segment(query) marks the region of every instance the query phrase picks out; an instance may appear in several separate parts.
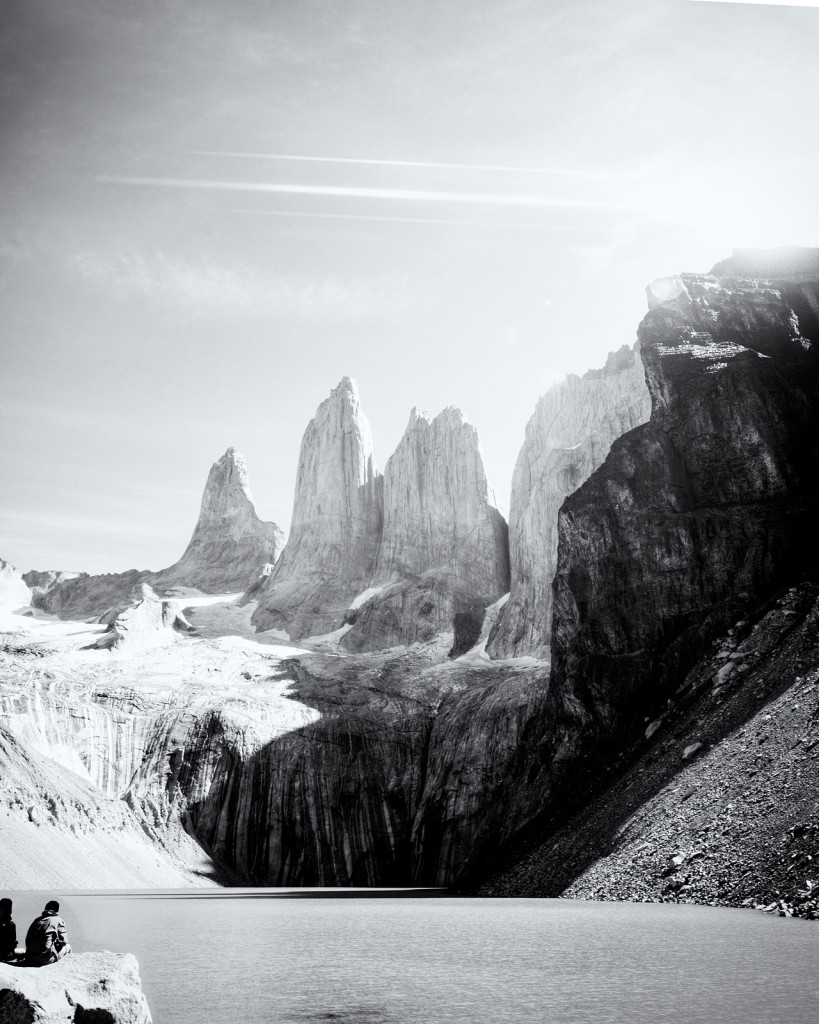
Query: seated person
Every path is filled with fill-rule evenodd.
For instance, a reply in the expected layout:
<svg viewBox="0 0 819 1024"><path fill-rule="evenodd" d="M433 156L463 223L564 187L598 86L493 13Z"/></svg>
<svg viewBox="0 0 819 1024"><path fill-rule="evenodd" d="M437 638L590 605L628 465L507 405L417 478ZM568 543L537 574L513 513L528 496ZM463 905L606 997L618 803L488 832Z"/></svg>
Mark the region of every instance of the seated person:
<svg viewBox="0 0 819 1024"><path fill-rule="evenodd" d="M16 960L16 927L12 919L12 900L4 897L0 902L0 962L12 962Z"/></svg>
<svg viewBox="0 0 819 1024"><path fill-rule="evenodd" d="M26 951L25 962L27 966L42 966L53 963L70 953L71 948L66 939L66 926L59 914L59 902L51 901L46 904L43 914L32 922L26 936Z"/></svg>

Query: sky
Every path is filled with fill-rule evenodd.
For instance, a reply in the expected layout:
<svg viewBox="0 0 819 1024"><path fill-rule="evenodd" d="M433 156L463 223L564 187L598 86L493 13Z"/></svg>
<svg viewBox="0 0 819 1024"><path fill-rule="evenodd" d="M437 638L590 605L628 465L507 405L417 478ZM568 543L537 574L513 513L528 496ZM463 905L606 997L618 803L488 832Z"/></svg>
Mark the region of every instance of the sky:
<svg viewBox="0 0 819 1024"><path fill-rule="evenodd" d="M819 210L815 201L819 12L817 6L678 0L107 0L4 0L0 38L0 555L18 567L103 572L162 567L176 561L191 536L209 466L231 445L245 455L259 515L288 528L300 439L317 406L345 374L357 381L381 468L397 445L414 405L433 413L455 404L479 430L487 469L502 506L507 506L512 471L536 398L562 376L602 365L608 351L634 342L650 280L683 271L705 272L737 247L819 243Z"/></svg>

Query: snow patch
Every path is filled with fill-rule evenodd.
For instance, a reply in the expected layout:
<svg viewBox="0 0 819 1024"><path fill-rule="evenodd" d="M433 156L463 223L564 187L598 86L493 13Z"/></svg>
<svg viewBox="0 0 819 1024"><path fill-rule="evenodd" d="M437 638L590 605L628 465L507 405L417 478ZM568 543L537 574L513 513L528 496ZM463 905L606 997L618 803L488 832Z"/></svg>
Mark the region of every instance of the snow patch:
<svg viewBox="0 0 819 1024"><path fill-rule="evenodd" d="M349 610L355 610L359 608L370 599L383 591L386 588L382 585L368 588L355 597L349 606Z"/></svg>

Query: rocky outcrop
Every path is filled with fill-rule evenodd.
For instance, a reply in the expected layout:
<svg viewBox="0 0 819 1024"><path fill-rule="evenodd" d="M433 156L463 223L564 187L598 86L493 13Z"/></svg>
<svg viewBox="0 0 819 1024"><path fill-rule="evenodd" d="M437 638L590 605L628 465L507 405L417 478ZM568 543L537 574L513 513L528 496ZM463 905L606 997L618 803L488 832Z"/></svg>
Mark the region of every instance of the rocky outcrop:
<svg viewBox="0 0 819 1024"><path fill-rule="evenodd" d="M100 622L110 628L91 645L98 649L118 649L155 644L174 631L190 632L194 629L185 618L177 601L159 599L155 592L146 584L140 584L134 588L129 604L109 611L101 617Z"/></svg>
<svg viewBox="0 0 819 1024"><path fill-rule="evenodd" d="M62 619L75 620L95 619L112 607L126 603L134 588L149 582L153 574L146 570L130 570L124 573L92 575L87 573L68 574L56 573L53 583L44 588L35 590L32 599L33 606ZM46 575L38 572L37 576Z"/></svg>
<svg viewBox="0 0 819 1024"><path fill-rule="evenodd" d="M284 631L292 639L330 632L342 625L344 614L355 597L370 585L376 563L383 518L382 476L376 472L369 424L361 408L356 384L346 376L319 407L307 428L301 444L291 527L287 545L261 592L253 621L259 630L275 628Z"/></svg>
<svg viewBox="0 0 819 1024"><path fill-rule="evenodd" d="M384 506L383 529L373 581L373 595L347 618L355 623L342 643L349 650L374 650L427 640L444 631L456 634L456 654L471 647L479 635L486 608L509 589L508 542L506 523L497 508L486 478L477 431L451 406L433 419L413 408L405 434L386 466L383 480Z"/></svg>
<svg viewBox="0 0 819 1024"><path fill-rule="evenodd" d="M258 885L376 886L448 883L475 858L490 854L500 839L512 833L536 813L538 780L522 744L539 733L538 712L543 706L544 672L522 669L511 671L486 661L481 666L444 662L447 646L439 644L403 651L353 657L304 656L283 666L294 681L293 697L315 708L320 716L303 729L284 733L249 756L222 762L211 787L200 788L201 798L190 802L190 821L213 855Z"/></svg>
<svg viewBox="0 0 819 1024"><path fill-rule="evenodd" d="M75 578L80 574L76 572L66 571L47 570L43 571L32 570L23 574L23 578L27 585L31 590L33 594L39 594L44 593L56 584L66 580Z"/></svg>
<svg viewBox="0 0 819 1024"><path fill-rule="evenodd" d="M579 376L571 375L551 388L539 401L526 429L526 438L515 467L512 484L509 527L511 563L511 593L486 646L493 659L527 655L548 658L552 625L552 587L557 561L558 533L558 513L565 498L580 486L604 461L614 440L649 418L651 404L639 351L624 346L618 351L610 354L604 367Z"/></svg>
<svg viewBox="0 0 819 1024"><path fill-rule="evenodd" d="M127 1024L151 1024L152 1019L140 981L138 963L133 955L105 952L71 954L57 963L36 969L0 964L0 1019L6 1024Z"/></svg>
<svg viewBox="0 0 819 1024"><path fill-rule="evenodd" d="M241 592L250 587L263 566L276 560L283 546L284 535L276 524L259 520L250 492L245 460L234 448L230 448L211 468L203 495L199 517L190 542L179 562L158 572L135 570L113 574L31 572L25 575L34 591L32 603L38 608L66 619L84 619L101 615L108 609L128 603L135 587L145 584L161 593L180 587L189 587L213 594Z"/></svg>
<svg viewBox="0 0 819 1024"><path fill-rule="evenodd" d="M277 561L284 545L284 534L275 523L262 521L257 514L250 490L245 459L232 447L211 467L202 500L199 518L188 546L178 562L157 574L151 585L165 590L177 585L197 588L207 593L216 594L245 590L255 578L263 565Z"/></svg>

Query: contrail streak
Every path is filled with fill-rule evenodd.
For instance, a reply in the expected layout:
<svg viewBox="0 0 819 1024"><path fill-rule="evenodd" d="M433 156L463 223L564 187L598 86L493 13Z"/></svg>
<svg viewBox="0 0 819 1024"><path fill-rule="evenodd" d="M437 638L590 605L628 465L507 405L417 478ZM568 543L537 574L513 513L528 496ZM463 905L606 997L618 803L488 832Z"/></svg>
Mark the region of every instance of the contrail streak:
<svg viewBox="0 0 819 1024"><path fill-rule="evenodd" d="M629 209L625 204L606 201L537 196L482 193L463 193L394 189L218 181L202 179L185 179L100 175L95 178L98 183L156 187L183 188L209 190L344 197L389 200L439 202L524 207L580 209Z"/></svg>
<svg viewBox="0 0 819 1024"><path fill-rule="evenodd" d="M527 230L570 231L585 230L575 226L557 225L559 226L524 223L502 222L483 222L443 219L400 217L350 214L328 213L275 210L261 210L249 208L213 207L218 211L241 214L282 217L357 220L397 223L490 227L518 228Z"/></svg>
<svg viewBox="0 0 819 1024"><path fill-rule="evenodd" d="M469 164L363 158L350 158L285 154L272 154L253 152L189 150L188 155L201 156L284 161L297 161L327 163L417 168L504 172L512 173L594 177L635 177L633 173L583 170L564 170L552 168L529 168L517 166Z"/></svg>

